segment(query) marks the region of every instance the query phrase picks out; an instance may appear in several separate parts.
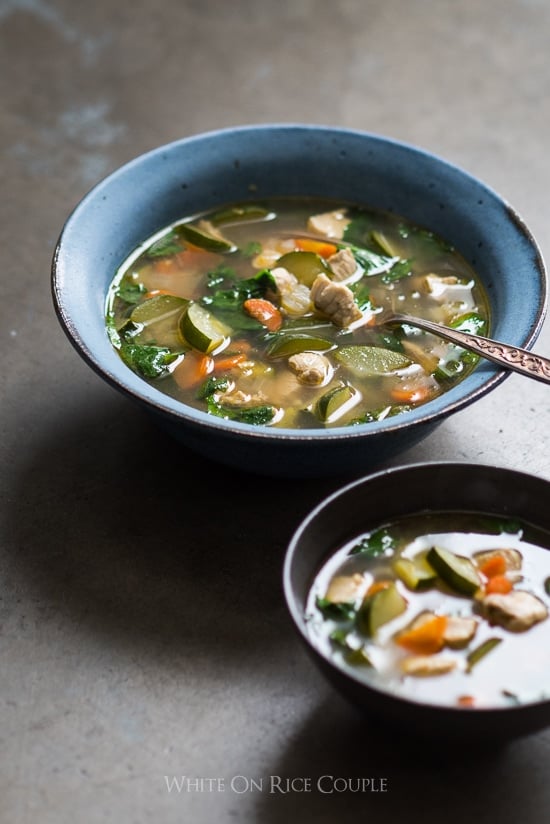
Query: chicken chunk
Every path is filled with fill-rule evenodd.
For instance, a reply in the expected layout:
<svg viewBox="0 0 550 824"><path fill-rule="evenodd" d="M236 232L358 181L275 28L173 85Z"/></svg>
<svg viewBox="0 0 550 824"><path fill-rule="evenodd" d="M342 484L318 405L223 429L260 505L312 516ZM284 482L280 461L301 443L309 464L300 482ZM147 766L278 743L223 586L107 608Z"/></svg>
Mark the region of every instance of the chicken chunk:
<svg viewBox="0 0 550 824"><path fill-rule="evenodd" d="M234 390L220 394L219 399L224 405L239 408L251 407L262 404L265 404L267 399L264 394L260 392L253 394L248 393L241 390Z"/></svg>
<svg viewBox="0 0 550 824"><path fill-rule="evenodd" d="M474 618L470 618L455 616L448 616L445 630L443 638L445 645L453 649L460 649L468 645L475 635L478 627L478 623Z"/></svg>
<svg viewBox="0 0 550 824"><path fill-rule="evenodd" d="M402 662L401 667L405 675L416 677L425 677L441 675L445 674L453 670L458 665L455 659L437 655L427 655L425 656L412 656L405 658Z"/></svg>
<svg viewBox="0 0 550 824"><path fill-rule="evenodd" d="M277 267L272 270L272 275L275 280L280 300L280 307L288 315L295 317L301 317L312 311L313 307L311 302L310 291L308 287L304 284L299 282L296 276L283 267Z"/></svg>
<svg viewBox="0 0 550 824"><path fill-rule="evenodd" d="M326 314L334 324L340 327L346 327L363 316L355 301L353 294L349 288L343 284L334 283L325 274L319 274L313 283L311 289L311 298L316 308Z"/></svg>
<svg viewBox="0 0 550 824"><path fill-rule="evenodd" d="M441 304L458 303L464 311L474 308L474 300L472 295L473 281L466 283L460 282L456 276L441 276L434 274L428 274L425 278L425 283L430 296L436 301Z"/></svg>
<svg viewBox="0 0 550 824"><path fill-rule="evenodd" d="M520 590L513 590L506 594L493 593L481 599L479 606L486 619L493 625L498 625L512 632L522 632L539 622L546 619L548 610L544 603L534 595L526 591Z"/></svg>
<svg viewBox="0 0 550 824"><path fill-rule="evenodd" d="M277 288L280 294L284 294L293 290L298 283L298 279L283 266L272 268L271 273L276 282Z"/></svg>
<svg viewBox="0 0 550 824"><path fill-rule="evenodd" d="M294 239L276 238L269 238L262 246L262 250L252 261L252 265L257 269L271 268L275 266L278 259L283 255L294 250L295 244Z"/></svg>
<svg viewBox="0 0 550 824"><path fill-rule="evenodd" d="M300 383L311 386L319 386L326 382L332 370L329 360L322 354L315 352L302 352L291 356L288 360L288 365L297 376Z"/></svg>
<svg viewBox="0 0 550 824"><path fill-rule="evenodd" d="M358 265L350 249L346 248L340 250L329 257L327 261L333 273L333 280L339 282L347 280L357 272Z"/></svg>
<svg viewBox="0 0 550 824"><path fill-rule="evenodd" d="M311 216L308 221L308 230L335 239L342 239L346 228L351 221L346 215L346 211L339 209L333 211Z"/></svg>
<svg viewBox="0 0 550 824"><path fill-rule="evenodd" d="M333 603L350 603L354 602L363 596L367 583L366 579L360 573L356 573L352 575L342 576L335 576L330 583L325 596L327 600Z"/></svg>

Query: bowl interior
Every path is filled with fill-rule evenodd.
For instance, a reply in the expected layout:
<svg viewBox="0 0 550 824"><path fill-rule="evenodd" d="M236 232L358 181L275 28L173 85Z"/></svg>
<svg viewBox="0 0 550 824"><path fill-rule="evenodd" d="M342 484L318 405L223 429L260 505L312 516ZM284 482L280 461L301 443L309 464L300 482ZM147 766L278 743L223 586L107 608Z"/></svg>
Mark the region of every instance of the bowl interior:
<svg viewBox="0 0 550 824"><path fill-rule="evenodd" d="M485 286L492 311L492 336L526 348L535 340L543 320L546 296L545 270L538 248L523 222L501 198L481 182L427 152L376 135L324 127L286 124L234 128L187 138L142 155L113 173L88 194L68 219L55 252L52 283L55 306L64 329L81 355L109 382L169 416L247 432L247 424L230 424L179 404L140 379L123 364L110 345L104 329L105 294L117 268L144 239L177 219L226 203L289 195L328 197L368 205L395 212L442 235L459 250L477 271ZM488 363L481 364L464 381L434 401L407 414L406 424L461 407L500 382L507 374ZM369 424L369 432L396 427L395 421ZM329 437L350 436L349 428L333 429ZM322 430L309 430L312 439L327 437ZM303 438L303 434L284 429L287 438Z"/></svg>
<svg viewBox="0 0 550 824"><path fill-rule="evenodd" d="M410 514L443 511L474 512L521 520L550 533L550 513L546 504L550 491L550 484L545 480L517 471L491 466L474 466L464 463L413 464L380 472L345 486L317 506L297 529L287 550L283 575L284 592L291 617L308 651L330 681L359 707L369 714L379 713L410 731L421 730L424 734L463 736L492 733L499 738L522 735L550 724L550 701L508 708L465 710L417 703L381 691L332 663L317 650L309 637L305 617L307 597L315 576L326 560L341 546L361 533Z"/></svg>

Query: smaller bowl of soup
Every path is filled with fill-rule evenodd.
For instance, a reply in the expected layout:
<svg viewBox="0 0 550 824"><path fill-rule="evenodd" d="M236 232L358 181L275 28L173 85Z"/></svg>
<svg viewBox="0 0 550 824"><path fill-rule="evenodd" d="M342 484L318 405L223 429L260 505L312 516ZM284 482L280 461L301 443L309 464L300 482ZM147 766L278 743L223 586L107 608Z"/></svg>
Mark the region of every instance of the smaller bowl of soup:
<svg viewBox="0 0 550 824"><path fill-rule="evenodd" d="M546 480L509 469L460 463L415 464L384 471L353 482L324 500L299 526L289 546L284 564L284 590L290 614L308 652L328 680L365 715L396 727L409 735L504 740L538 731L550 724L550 515L547 507L550 485Z"/></svg>
<svg viewBox="0 0 550 824"><path fill-rule="evenodd" d="M405 312L460 330L476 332L528 349L536 339L545 314L546 274L536 242L517 214L487 185L432 154L380 136L343 129L289 124L241 127L189 137L150 151L112 173L84 198L65 223L51 267L54 305L63 328L81 356L101 377L148 411L177 440L211 459L264 475L306 477L362 472L420 441L447 417L499 386L507 372L409 324L385 325L388 312Z"/></svg>

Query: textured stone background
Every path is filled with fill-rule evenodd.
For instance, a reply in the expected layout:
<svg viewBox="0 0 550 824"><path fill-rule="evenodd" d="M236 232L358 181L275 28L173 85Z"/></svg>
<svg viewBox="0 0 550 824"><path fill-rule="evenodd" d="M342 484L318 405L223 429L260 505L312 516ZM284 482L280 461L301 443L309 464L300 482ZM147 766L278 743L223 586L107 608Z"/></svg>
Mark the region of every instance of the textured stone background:
<svg viewBox="0 0 550 824"><path fill-rule="evenodd" d="M283 605L280 581L281 560L291 532L308 509L342 481L260 482L199 459L171 442L86 367L67 342L54 316L48 274L54 246L66 216L91 186L122 163L155 146L200 131L253 122L307 122L365 129L422 146L484 179L519 211L549 257L550 7L544 0L340 0L156 0L0 0L1 282L0 595L0 821L4 824L45 824L266 822L402 821L421 809L424 822L540 822L550 805L548 776L549 734L539 734L493 754L410 753L405 741L374 734L318 677L294 635ZM458 459L524 468L550 478L548 387L512 375L497 390L443 424L432 436L394 463L431 459ZM387 777L388 793L352 795L241 793L230 791L230 777L317 776L324 774ZM226 792L167 792L164 775L223 778ZM534 350L550 355L550 340L546 326ZM146 523L135 517L138 509L151 515Z"/></svg>

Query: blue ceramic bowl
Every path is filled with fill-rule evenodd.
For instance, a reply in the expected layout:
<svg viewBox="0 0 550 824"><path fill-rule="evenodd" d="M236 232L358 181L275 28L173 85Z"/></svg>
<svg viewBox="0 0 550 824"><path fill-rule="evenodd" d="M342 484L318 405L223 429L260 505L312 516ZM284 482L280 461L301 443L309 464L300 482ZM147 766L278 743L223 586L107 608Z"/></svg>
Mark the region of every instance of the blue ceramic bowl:
<svg viewBox="0 0 550 824"><path fill-rule="evenodd" d="M382 724L386 736L388 724L394 725L404 741L407 736L416 742L429 738L452 738L469 744L484 742L492 747L499 742L529 734L550 726L550 700L493 708L464 709L423 703L384 691L350 669L343 669L318 649L311 639L305 617L308 594L318 571L336 551L358 535L404 517L424 512L470 512L517 520L550 534L549 481L533 475L496 466L446 462L414 464L382 471L349 483L319 503L296 529L286 552L283 575L284 594L291 619L306 650L321 672L336 690L370 720Z"/></svg>
<svg viewBox="0 0 550 824"><path fill-rule="evenodd" d="M546 279L543 261L533 237L516 213L490 188L458 168L420 149L373 134L327 127L285 124L237 127L186 138L154 150L126 164L97 185L69 216L56 248L52 270L54 304L62 325L78 352L101 377L149 410L168 431L191 449L229 465L281 476L307 477L366 471L425 437L441 421L498 386L508 374L490 363L480 364L465 380L435 400L401 416L359 426L300 431L267 427L254 427L213 417L175 401L148 384L126 367L110 344L104 325L106 292L115 272L125 259L145 239L177 219L226 203L267 197L292 195L330 197L393 211L436 232L453 244L477 271L486 288L492 311L491 336L528 349L537 338L545 313Z"/></svg>

